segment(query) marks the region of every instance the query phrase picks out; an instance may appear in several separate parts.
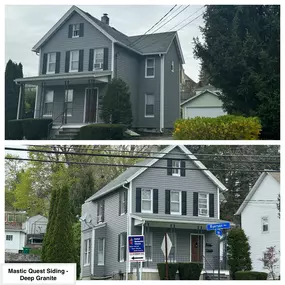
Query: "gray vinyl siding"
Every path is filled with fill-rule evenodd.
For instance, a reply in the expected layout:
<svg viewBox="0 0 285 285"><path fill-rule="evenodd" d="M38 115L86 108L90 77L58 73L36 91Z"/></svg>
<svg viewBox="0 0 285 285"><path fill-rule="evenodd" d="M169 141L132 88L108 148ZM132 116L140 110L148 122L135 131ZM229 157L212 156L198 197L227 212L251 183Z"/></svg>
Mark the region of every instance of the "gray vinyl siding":
<svg viewBox="0 0 285 285"><path fill-rule="evenodd" d="M165 84L164 91L164 128L174 128L174 123L180 116L180 94L179 73L180 63L178 58L177 49L175 45L175 39L171 45L165 57L164 68L165 71L164 76L164 86ZM171 71L171 62L174 61L174 72Z"/></svg>
<svg viewBox="0 0 285 285"><path fill-rule="evenodd" d="M193 216L193 192L201 192L210 193L214 194L214 218L218 218L217 205L217 186L201 171L190 170L186 170L186 174L185 177L179 176L181 177L167 175L167 169L159 169L149 168L139 176L133 180L132 187L132 213L136 213L136 188L145 188L158 189L158 214L165 214L165 190L174 190L187 191L187 216ZM172 158L181 159L186 157L179 148L176 148L164 157L166 158ZM158 166L167 167L167 160L160 160L152 166ZM197 168L194 163L188 160L186 163L186 168ZM172 155L170 154L173 152L177 153L180 152L182 156Z"/></svg>
<svg viewBox="0 0 285 285"><path fill-rule="evenodd" d="M138 72L139 68L140 60L138 55L132 52L128 51L128 50L117 45L115 45L114 73L115 77L120 78L128 84L131 95L130 99L131 101L133 118L133 122L132 126L137 128L138 116L138 110L139 106L138 101L139 83L139 76Z"/></svg>
<svg viewBox="0 0 285 285"><path fill-rule="evenodd" d="M94 48L108 48L108 70L111 70L111 64L112 44L110 40L92 25L83 18L78 14L75 11L70 17L52 36L41 48L40 61L40 74L42 74L43 56L44 53L55 52L61 52L60 61L60 73L65 73L65 57L66 51L84 49L83 66L83 72L88 71L89 59L89 49ZM68 38L68 34L69 24L76 24L78 23L84 23L84 36L77 38Z"/></svg>

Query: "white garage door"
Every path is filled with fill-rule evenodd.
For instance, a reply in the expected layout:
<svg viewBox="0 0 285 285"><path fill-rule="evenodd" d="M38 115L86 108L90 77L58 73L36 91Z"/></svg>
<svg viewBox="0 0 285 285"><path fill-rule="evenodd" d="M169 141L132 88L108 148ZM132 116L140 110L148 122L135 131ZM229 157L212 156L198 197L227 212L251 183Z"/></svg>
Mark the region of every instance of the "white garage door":
<svg viewBox="0 0 285 285"><path fill-rule="evenodd" d="M218 107L207 107L209 108L201 107L195 107L197 108L192 107L188 107L187 109L186 107L186 115L185 113L186 118L193 118L198 116L203 117L215 117L223 115L225 115L225 113L222 108Z"/></svg>

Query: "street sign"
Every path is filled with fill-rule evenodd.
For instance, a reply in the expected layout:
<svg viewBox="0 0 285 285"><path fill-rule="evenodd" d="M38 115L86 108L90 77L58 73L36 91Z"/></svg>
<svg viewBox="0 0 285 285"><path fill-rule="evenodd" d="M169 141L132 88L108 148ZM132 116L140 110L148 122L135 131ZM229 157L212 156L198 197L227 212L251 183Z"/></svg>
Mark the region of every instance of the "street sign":
<svg viewBox="0 0 285 285"><path fill-rule="evenodd" d="M168 257L169 254L171 250L172 244L172 243L168 235L169 234L165 234L165 235L162 242L161 249L165 257L167 257ZM166 250L166 244L165 244L167 241L167 256L166 255L165 248Z"/></svg>
<svg viewBox="0 0 285 285"><path fill-rule="evenodd" d="M213 230L224 229L230 229L230 222L225 222L223 223L209 224L208 223L206 227L207 231Z"/></svg>
<svg viewBox="0 0 285 285"><path fill-rule="evenodd" d="M215 232L217 236L222 236L223 234L222 230L216 229Z"/></svg>
<svg viewBox="0 0 285 285"><path fill-rule="evenodd" d="M145 255L144 236L142 235L134 235L132 236L128 236L128 247L129 257L129 261L134 262L140 262L145 261Z"/></svg>

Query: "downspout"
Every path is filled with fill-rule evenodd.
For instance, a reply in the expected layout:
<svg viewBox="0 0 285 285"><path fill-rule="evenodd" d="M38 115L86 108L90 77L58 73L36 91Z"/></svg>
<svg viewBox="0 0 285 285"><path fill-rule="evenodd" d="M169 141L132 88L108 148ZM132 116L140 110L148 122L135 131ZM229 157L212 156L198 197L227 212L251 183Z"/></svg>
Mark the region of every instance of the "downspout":
<svg viewBox="0 0 285 285"><path fill-rule="evenodd" d="M164 125L164 55L160 55L161 59L161 64L160 81L160 132L163 133Z"/></svg>
<svg viewBox="0 0 285 285"><path fill-rule="evenodd" d="M125 184L128 182L126 181L122 186L123 188L127 190L128 198L127 216L127 238L130 234L129 227L130 208L130 206L129 208L131 202L129 196L130 198L130 188L125 186ZM125 276L126 280L128 280L129 266L129 256L127 253L126 257L127 255L126 266L126 271Z"/></svg>

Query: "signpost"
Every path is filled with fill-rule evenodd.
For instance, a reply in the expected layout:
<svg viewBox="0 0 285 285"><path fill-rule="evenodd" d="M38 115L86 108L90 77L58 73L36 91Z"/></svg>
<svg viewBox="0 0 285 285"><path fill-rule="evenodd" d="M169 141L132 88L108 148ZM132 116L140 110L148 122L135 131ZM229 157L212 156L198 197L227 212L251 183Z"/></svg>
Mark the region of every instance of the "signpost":
<svg viewBox="0 0 285 285"><path fill-rule="evenodd" d="M166 274L165 279L168 280L168 256L171 250L172 244L172 243L167 233L165 233L164 238L162 242L161 249L165 257L166 263Z"/></svg>

